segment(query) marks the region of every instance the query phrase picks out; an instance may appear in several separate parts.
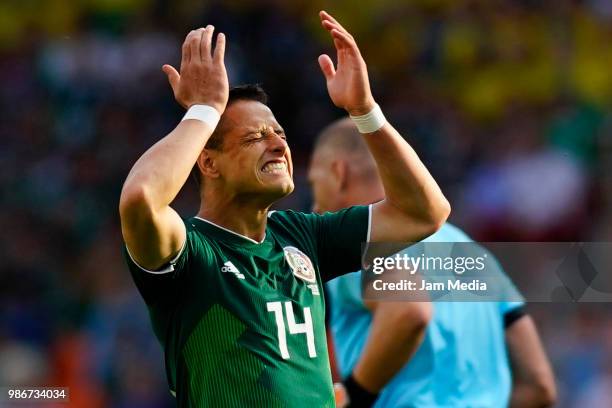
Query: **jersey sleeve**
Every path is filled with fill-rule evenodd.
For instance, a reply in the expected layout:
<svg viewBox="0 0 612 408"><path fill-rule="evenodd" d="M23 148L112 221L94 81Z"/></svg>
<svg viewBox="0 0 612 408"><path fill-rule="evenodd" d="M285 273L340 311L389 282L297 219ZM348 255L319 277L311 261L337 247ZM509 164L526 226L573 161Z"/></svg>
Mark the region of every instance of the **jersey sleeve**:
<svg viewBox="0 0 612 408"><path fill-rule="evenodd" d="M354 206L340 211L316 216L314 229L321 277L323 281L328 281L337 276L361 270L362 244L368 242L370 233L371 215L371 206Z"/></svg>
<svg viewBox="0 0 612 408"><path fill-rule="evenodd" d="M194 241L194 231L187 227L185 243L177 255L167 264L159 269L154 271L144 268L137 264L132 257L126 245L124 243L124 257L136 286L148 307L155 307L166 306L174 303L179 295L180 284L184 279L187 273L190 260L195 250Z"/></svg>
<svg viewBox="0 0 612 408"><path fill-rule="evenodd" d="M524 307L525 309L525 302L523 297L510 278L505 272L499 261L495 260L503 283L503 290L504 292L502 301L498 302L500 314L504 322L504 327L507 328L525 314Z"/></svg>

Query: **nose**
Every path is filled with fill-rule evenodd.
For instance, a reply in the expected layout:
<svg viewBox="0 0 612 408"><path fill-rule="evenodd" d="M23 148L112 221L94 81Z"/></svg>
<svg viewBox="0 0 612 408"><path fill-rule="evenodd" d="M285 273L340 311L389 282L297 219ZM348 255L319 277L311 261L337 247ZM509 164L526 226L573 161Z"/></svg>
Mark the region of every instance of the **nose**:
<svg viewBox="0 0 612 408"><path fill-rule="evenodd" d="M270 142L269 149L274 152L277 153L281 153L279 154L284 155L288 147L286 140L272 130L269 131L270 139L269 137Z"/></svg>

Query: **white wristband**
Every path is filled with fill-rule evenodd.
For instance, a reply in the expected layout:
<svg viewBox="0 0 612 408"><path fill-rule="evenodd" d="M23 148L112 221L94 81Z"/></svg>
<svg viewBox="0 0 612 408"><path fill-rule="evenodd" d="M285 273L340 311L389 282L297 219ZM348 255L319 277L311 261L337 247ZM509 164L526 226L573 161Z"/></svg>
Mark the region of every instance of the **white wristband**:
<svg viewBox="0 0 612 408"><path fill-rule="evenodd" d="M190 119L193 119L201 121L209 125L214 129L215 129L220 119L220 115L218 111L214 108L208 105L192 105L187 111L182 120L182 121Z"/></svg>
<svg viewBox="0 0 612 408"><path fill-rule="evenodd" d="M364 115L356 116L349 116L355 124L359 132L363 134L372 133L378 130L386 123L386 119L379 105L375 103L375 107L368 113Z"/></svg>

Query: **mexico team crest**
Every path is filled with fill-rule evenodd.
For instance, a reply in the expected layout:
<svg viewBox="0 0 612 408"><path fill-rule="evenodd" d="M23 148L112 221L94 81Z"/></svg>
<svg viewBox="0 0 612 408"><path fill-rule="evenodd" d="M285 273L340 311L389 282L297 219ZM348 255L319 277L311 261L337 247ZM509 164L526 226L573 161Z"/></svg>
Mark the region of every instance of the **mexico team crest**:
<svg viewBox="0 0 612 408"><path fill-rule="evenodd" d="M295 276L310 283L316 283L316 274L312 263L308 256L306 255L298 249L292 246L283 247L285 257Z"/></svg>

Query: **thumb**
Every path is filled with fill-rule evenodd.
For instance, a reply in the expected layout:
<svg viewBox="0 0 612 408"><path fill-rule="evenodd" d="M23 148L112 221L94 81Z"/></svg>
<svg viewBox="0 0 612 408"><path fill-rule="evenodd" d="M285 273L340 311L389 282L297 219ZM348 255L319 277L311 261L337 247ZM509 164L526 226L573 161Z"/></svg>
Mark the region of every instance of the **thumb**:
<svg viewBox="0 0 612 408"><path fill-rule="evenodd" d="M331 59L328 55L324 54L323 54L318 57L318 61L321 69L327 81L331 80L335 74L335 69L333 63Z"/></svg>
<svg viewBox="0 0 612 408"><path fill-rule="evenodd" d="M173 90L174 91L175 91L177 87L180 80L180 76L176 69L170 65L167 64L163 65L162 70L167 76L170 84Z"/></svg>

